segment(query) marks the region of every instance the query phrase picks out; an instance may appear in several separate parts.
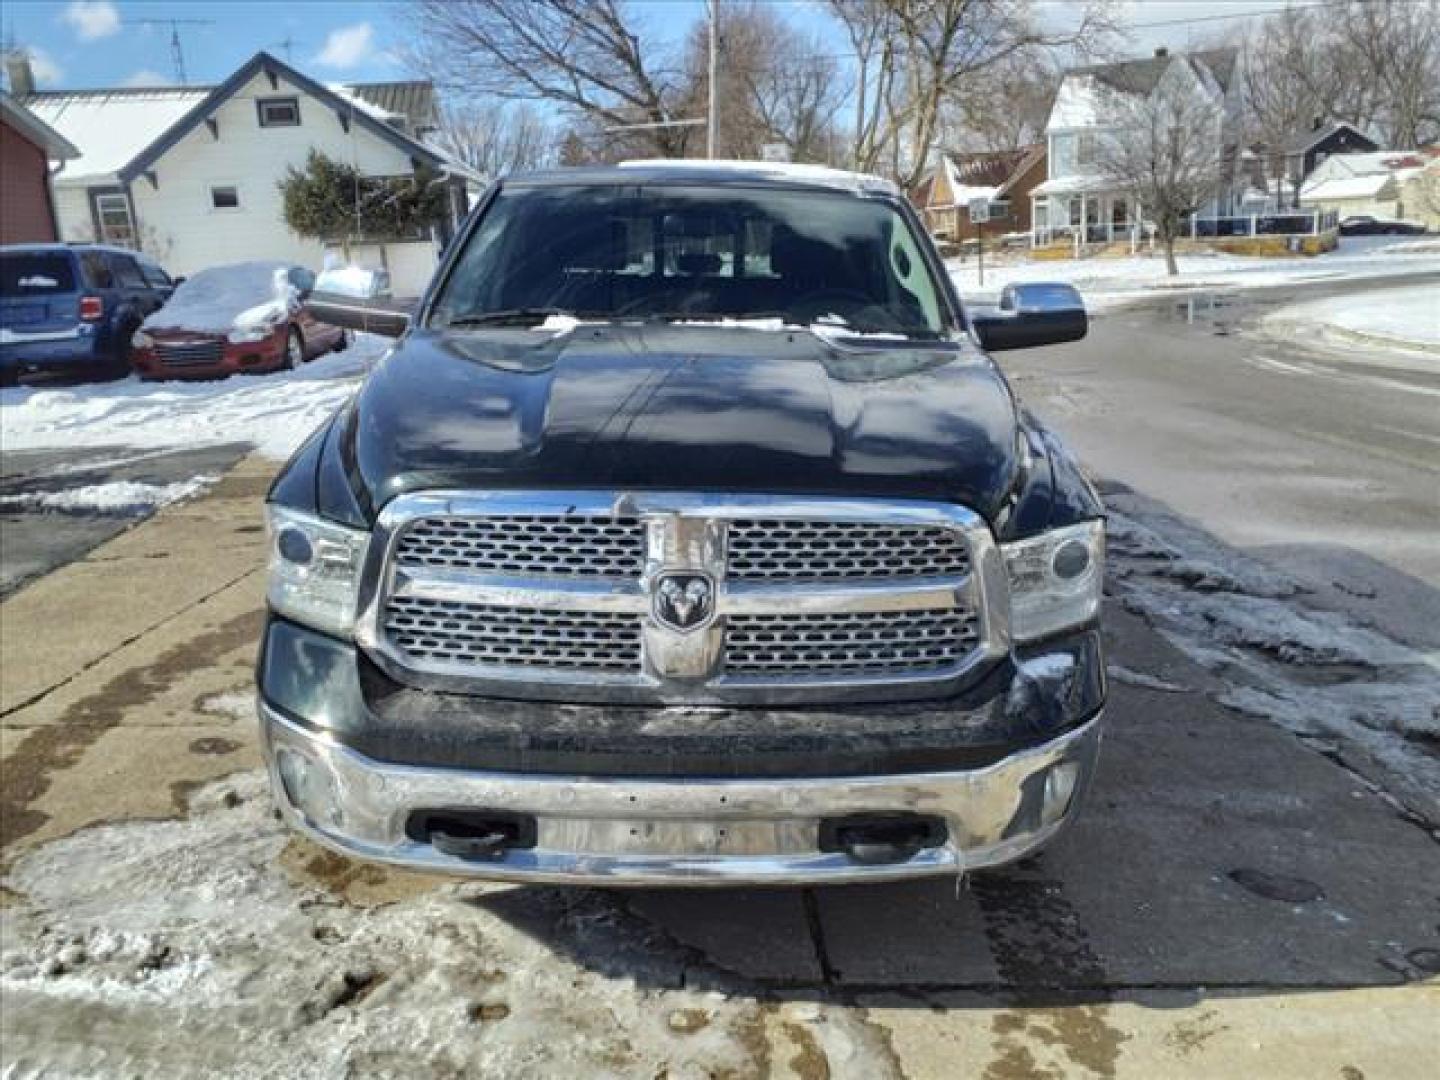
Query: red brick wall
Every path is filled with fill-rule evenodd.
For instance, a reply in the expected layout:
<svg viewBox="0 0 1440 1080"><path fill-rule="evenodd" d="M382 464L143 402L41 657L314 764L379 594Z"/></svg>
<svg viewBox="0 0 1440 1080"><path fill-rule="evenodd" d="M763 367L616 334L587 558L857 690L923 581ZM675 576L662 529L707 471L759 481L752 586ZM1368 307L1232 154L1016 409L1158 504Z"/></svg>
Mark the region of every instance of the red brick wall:
<svg viewBox="0 0 1440 1080"><path fill-rule="evenodd" d="M53 213L47 186L48 165L44 152L0 119L0 244L53 241L57 239Z"/></svg>

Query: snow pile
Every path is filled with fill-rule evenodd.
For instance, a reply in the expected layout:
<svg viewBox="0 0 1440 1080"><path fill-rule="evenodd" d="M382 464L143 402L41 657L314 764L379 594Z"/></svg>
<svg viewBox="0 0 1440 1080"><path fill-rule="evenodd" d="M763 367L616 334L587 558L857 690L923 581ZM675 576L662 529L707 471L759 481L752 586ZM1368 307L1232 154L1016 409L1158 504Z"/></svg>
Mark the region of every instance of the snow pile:
<svg viewBox="0 0 1440 1080"><path fill-rule="evenodd" d="M200 271L180 285L162 308L145 319L142 330L178 330L208 333L226 333L259 327L280 321L298 304L298 295L288 276L288 263L265 260L219 266Z"/></svg>
<svg viewBox="0 0 1440 1080"><path fill-rule="evenodd" d="M1177 254L1180 275L1169 278L1161 250L1121 258L1099 257L1084 259L1034 260L1026 256L1011 258L986 256L984 287L980 287L976 258L947 260L947 267L958 290L967 300L995 300L1005 284L1031 282L1064 282L1077 286L1092 311L1155 298L1156 290L1231 289L1440 273L1440 249L1394 242L1392 238L1343 240L1339 251L1315 257L1260 257L1224 254L1219 252Z"/></svg>
<svg viewBox="0 0 1440 1080"><path fill-rule="evenodd" d="M381 868L356 866L293 838L271 818L262 775L255 771L201 790L192 803L190 820L96 826L19 858L5 884L25 899L8 905L0 979L0 1031L9 1075L443 1076L570 1077L763 1075L771 1057L788 1062L803 1049L819 1075L894 1076L883 1040L846 1008L761 1004L760 988L708 966L626 909L622 898L605 891L397 881ZM348 897L354 882L389 888L390 903L366 909Z"/></svg>
<svg viewBox="0 0 1440 1080"><path fill-rule="evenodd" d="M0 439L7 451L102 446L121 446L158 449L250 442L268 457L284 459L354 392L364 374L380 359L392 342L379 336L360 334L349 350L317 359L293 371L264 375L239 375L212 382L176 383L145 383L133 378L116 382L60 388L28 387L0 390Z"/></svg>
<svg viewBox="0 0 1440 1080"><path fill-rule="evenodd" d="M1215 699L1239 711L1279 723L1340 760L1432 823L1440 823L1440 765L1432 748L1440 739L1440 660L1358 623L1352 616L1307 605L1305 584L1228 548L1176 520L1156 513L1142 498L1124 492L1108 494L1108 588L1126 608L1142 615L1173 643L1227 683Z"/></svg>
<svg viewBox="0 0 1440 1080"><path fill-rule="evenodd" d="M184 481L158 485L134 481L114 481L55 491L34 491L17 495L0 497L0 510L16 510L71 513L92 513L127 515L147 512L196 495L218 478L211 476L197 476Z"/></svg>
<svg viewBox="0 0 1440 1080"><path fill-rule="evenodd" d="M1296 335L1325 338L1351 344L1374 345L1419 352L1440 353L1440 300L1434 285L1425 285L1375 291L1286 306L1268 315L1265 320L1267 329L1293 340Z"/></svg>

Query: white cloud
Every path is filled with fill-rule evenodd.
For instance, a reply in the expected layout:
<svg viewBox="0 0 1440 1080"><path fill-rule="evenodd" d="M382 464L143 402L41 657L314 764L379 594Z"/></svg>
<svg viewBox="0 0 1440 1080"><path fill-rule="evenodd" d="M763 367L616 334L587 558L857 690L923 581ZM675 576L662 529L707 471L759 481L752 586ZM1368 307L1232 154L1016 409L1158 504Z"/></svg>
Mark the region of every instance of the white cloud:
<svg viewBox="0 0 1440 1080"><path fill-rule="evenodd" d="M365 22L334 30L328 36L322 49L313 59L316 64L337 68L352 68L369 58L373 50L373 29L370 23Z"/></svg>
<svg viewBox="0 0 1440 1080"><path fill-rule="evenodd" d="M65 9L62 15L63 20L73 28L82 41L91 41L117 34L121 27L119 12L110 0L74 0Z"/></svg>
<svg viewBox="0 0 1440 1080"><path fill-rule="evenodd" d="M139 69L123 81L121 85L125 87L152 87L172 85L173 80L169 77L152 69Z"/></svg>
<svg viewBox="0 0 1440 1080"><path fill-rule="evenodd" d="M30 46L25 49L28 54L31 68L37 85L59 83L64 77L64 70L49 53L42 49L34 46Z"/></svg>

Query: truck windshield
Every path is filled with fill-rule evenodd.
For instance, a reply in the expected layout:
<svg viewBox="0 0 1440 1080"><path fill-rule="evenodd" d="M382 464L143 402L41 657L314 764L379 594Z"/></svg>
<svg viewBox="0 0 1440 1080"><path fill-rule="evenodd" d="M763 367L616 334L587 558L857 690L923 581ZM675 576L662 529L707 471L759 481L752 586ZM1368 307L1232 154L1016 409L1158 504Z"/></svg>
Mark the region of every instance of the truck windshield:
<svg viewBox="0 0 1440 1080"><path fill-rule="evenodd" d="M501 192L470 237L433 310L430 324L441 327L533 325L553 315L592 320L694 322L768 320L774 325L829 325L843 332L935 338L947 327L940 291L906 218L889 202L839 193L722 187L662 186L519 187Z"/></svg>

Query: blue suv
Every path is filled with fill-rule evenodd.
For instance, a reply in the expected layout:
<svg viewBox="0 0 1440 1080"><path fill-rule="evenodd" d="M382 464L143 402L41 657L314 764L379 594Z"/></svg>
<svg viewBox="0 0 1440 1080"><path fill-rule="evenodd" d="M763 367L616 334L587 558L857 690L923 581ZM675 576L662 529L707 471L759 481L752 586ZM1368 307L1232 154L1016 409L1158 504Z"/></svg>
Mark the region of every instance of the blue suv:
<svg viewBox="0 0 1440 1080"><path fill-rule="evenodd" d="M163 305L177 284L147 256L125 249L95 245L38 244L0 247L0 383L13 386L24 374L88 374L125 375L130 369L131 337L145 317Z"/></svg>

